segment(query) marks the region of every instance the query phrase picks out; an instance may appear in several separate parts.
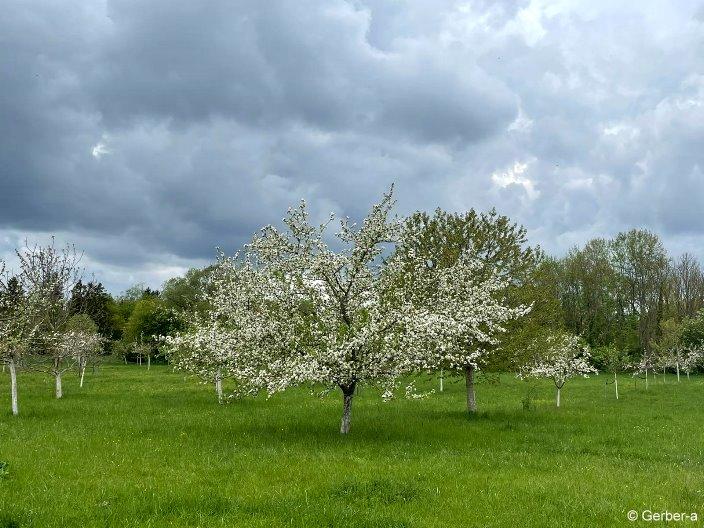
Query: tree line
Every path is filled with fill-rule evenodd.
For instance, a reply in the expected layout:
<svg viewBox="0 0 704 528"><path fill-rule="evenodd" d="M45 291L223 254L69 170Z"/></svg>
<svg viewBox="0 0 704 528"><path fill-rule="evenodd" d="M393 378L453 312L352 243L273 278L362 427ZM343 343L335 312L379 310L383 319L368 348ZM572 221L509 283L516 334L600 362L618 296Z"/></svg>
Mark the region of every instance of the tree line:
<svg viewBox="0 0 704 528"><path fill-rule="evenodd" d="M232 380L233 395L271 394L305 382L340 390L343 407L340 432L349 432L353 399L360 384L377 384L386 399L400 391L411 397L424 397L414 389L414 375L430 373L441 377L459 372L465 379L468 413L476 412L475 380L477 372L513 371L524 377L544 377L554 380L560 405L560 391L570 377L602 370L612 373L618 398L618 373L630 370L648 380L657 370L689 373L699 368L704 332L704 273L692 255L670 258L657 234L635 228L610 239L595 239L561 257L552 257L528 241L526 229L498 212L416 212L404 218L393 217L394 199L389 191L360 224L332 217L320 226L311 223L305 202L289 210L282 229L267 225L236 255L220 254L215 264L167 281L160 292L137 286L113 298L99 282L81 280L75 249L57 250L53 245L18 251L19 273L4 273L0 288L0 343L3 363L10 367L15 412L17 366L45 369L56 377L58 398L62 371L76 367L82 380L89 358L111 353L122 361L150 362L155 356L214 385L218 400L224 402L223 379Z"/></svg>

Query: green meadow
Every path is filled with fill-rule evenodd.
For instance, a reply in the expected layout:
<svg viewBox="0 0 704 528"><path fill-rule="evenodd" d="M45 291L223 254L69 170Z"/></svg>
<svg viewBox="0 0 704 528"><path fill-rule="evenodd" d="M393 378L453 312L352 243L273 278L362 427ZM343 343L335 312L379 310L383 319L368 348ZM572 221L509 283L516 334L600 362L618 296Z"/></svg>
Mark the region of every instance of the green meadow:
<svg viewBox="0 0 704 528"><path fill-rule="evenodd" d="M400 399L384 404L374 389L365 387L354 400L351 433L345 438L338 433L342 397L336 392L321 397L302 387L270 398L245 399L218 406L212 389L163 366L107 365L86 376L86 387L79 389L75 375L65 376L63 400L53 400L53 381L39 374L20 374L20 417L9 415L9 380L1 378L0 461L7 462L7 474L0 478L0 527L403 527L580 526L589 527L662 525L656 522L627 520L629 510L697 513L700 521L674 524L701 527L704 509L704 380L658 376L646 392L644 382L625 376L620 381L621 400L614 399L612 384L604 388L605 375L571 381L564 387L561 408L554 407L554 389L548 382L526 383L508 375L481 381L477 389L480 412L470 420L464 412L464 383L448 378L444 391L420 400ZM416 384L428 390L437 382L423 377Z"/></svg>

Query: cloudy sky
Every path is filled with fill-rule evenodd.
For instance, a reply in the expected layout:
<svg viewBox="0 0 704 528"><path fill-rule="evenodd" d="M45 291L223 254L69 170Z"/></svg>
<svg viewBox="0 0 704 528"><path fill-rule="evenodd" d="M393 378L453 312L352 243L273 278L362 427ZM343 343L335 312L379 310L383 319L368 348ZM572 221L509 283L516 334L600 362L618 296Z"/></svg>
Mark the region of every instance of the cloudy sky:
<svg viewBox="0 0 704 528"><path fill-rule="evenodd" d="M336 212L357 218L395 181L399 212L440 207L455 210L496 208L528 226L531 239L558 255L574 244L636 226L658 231L674 254L687 250L704 259L704 1L524 0L495 1L305 0L149 0L5 0L0 21L0 255L7 255L25 239L43 241L52 234L85 250L84 264L115 293L138 281L158 287L164 279L212 259L216 245L233 251L263 224L279 222L288 206L306 197L316 216Z"/></svg>

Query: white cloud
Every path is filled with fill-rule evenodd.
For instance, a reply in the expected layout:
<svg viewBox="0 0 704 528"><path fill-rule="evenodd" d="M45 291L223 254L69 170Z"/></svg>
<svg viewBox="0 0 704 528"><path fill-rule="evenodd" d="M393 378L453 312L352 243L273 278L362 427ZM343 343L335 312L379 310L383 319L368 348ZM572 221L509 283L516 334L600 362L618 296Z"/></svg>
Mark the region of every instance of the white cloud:
<svg viewBox="0 0 704 528"><path fill-rule="evenodd" d="M491 178L495 185L501 188L506 188L515 185L523 188L529 200L534 200L539 196L540 192L536 190L534 182L529 178L525 174L529 167L530 162L522 163L517 161L505 171L492 173Z"/></svg>
<svg viewBox="0 0 704 528"><path fill-rule="evenodd" d="M93 146L91 152L92 156L97 159L101 159L104 155L112 153L105 143L100 142Z"/></svg>

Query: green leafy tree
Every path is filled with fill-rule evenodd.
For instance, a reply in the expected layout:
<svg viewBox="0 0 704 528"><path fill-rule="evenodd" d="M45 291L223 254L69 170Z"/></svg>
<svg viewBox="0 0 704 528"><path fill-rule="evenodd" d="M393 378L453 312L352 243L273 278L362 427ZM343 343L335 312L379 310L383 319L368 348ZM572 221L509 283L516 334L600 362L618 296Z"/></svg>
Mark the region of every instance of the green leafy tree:
<svg viewBox="0 0 704 528"><path fill-rule="evenodd" d="M693 317L685 319L682 323L680 338L683 346L690 348L704 348L704 310L700 310Z"/></svg>
<svg viewBox="0 0 704 528"><path fill-rule="evenodd" d="M493 277L505 281L506 287L501 293L511 299L518 307L521 295L515 291L526 284L539 259L540 251L528 246L526 229L494 210L482 213L471 210L463 214L451 213L437 209L432 216L424 212L413 213L404 223L403 243L397 247L397 254L406 261L409 268L414 267L419 260L425 263L425 273L431 275L437 271L452 267L462 258L472 259L481 264L476 271L477 280L487 280ZM499 348L495 347L492 354L483 355L482 365L468 364L463 368L467 393L468 410L473 413L476 409L475 386L475 369L486 367L493 361L497 361L496 353ZM427 289L427 299L432 299L433 281L425 281Z"/></svg>
<svg viewBox="0 0 704 528"><path fill-rule="evenodd" d="M87 314L95 324L99 333L105 338L110 339L115 337L116 331L112 317L111 308L112 298L101 283L97 282L89 282L85 283L79 280L72 290L69 305L69 310L72 315L81 314Z"/></svg>
<svg viewBox="0 0 704 528"><path fill-rule="evenodd" d="M204 313L209 307L205 297L206 292L209 284L208 279L213 271L213 265L202 269L195 268L191 269L182 277L176 277L166 281L160 294L160 298L166 307L179 313L190 314L197 312Z"/></svg>
<svg viewBox="0 0 704 528"><path fill-rule="evenodd" d="M564 313L566 328L572 333L583 336L590 346L596 347L618 342L623 346L623 338L620 334L624 331L624 324L625 313L619 312L615 294L618 286L618 275L612 264L610 244L606 239L592 239L581 249L573 248L561 262L561 270L559 294Z"/></svg>
<svg viewBox="0 0 704 528"><path fill-rule="evenodd" d="M151 357L156 354L160 337L174 334L183 328L183 323L174 312L166 307L159 297L152 295L144 295L140 300L136 301L124 328L122 340L128 343L136 343L150 348L150 352L147 357L149 363L151 363Z"/></svg>
<svg viewBox="0 0 704 528"><path fill-rule="evenodd" d="M631 315L637 317L637 330L640 347L643 355L651 353L652 343L658 337L660 324L665 306L669 262L666 252L658 236L646 230L635 229L628 232L619 234L610 244L613 264L617 274L618 285L615 292L619 314L624 317Z"/></svg>
<svg viewBox="0 0 704 528"><path fill-rule="evenodd" d="M687 351L682 340L682 324L672 318L660 322L661 331L659 339L653 345L653 350L657 357L658 364L663 368L663 376L667 368L675 368L678 382L680 381L680 369L684 363Z"/></svg>

